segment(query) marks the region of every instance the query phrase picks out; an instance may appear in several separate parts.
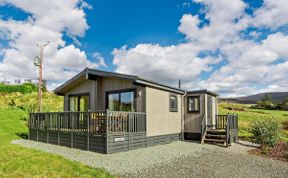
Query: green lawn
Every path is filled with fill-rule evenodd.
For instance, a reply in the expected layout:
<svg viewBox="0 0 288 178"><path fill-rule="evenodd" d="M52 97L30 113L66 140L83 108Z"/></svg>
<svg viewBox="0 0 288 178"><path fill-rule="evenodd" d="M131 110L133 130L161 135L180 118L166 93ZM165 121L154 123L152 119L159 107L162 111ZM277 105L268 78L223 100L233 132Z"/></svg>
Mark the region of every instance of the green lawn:
<svg viewBox="0 0 288 178"><path fill-rule="evenodd" d="M250 110L249 105L238 104L226 103L223 102L219 104L219 114L235 113L239 115L239 136L246 137L252 136L252 135L249 131L250 125L253 120L264 120L271 119L271 118L279 121L283 124L285 129L282 130L283 140L284 140L288 141L288 111L265 110L259 109L251 109Z"/></svg>
<svg viewBox="0 0 288 178"><path fill-rule="evenodd" d="M26 112L19 109L6 109L0 108L0 177L67 177L115 177L110 174L104 171L105 170L91 168L80 163L68 160L61 157L35 150L21 147L21 146L11 144L10 141L14 139L19 139L19 134L27 131L26 120L27 116Z"/></svg>

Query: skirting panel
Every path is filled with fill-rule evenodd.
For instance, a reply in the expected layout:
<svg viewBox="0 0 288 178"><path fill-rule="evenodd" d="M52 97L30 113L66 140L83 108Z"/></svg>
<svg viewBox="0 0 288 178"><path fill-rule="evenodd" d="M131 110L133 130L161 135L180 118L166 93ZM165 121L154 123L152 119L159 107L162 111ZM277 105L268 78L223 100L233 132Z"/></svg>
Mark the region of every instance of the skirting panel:
<svg viewBox="0 0 288 178"><path fill-rule="evenodd" d="M200 141L201 139L201 133L196 133L184 132L184 139L187 140L193 140Z"/></svg>
<svg viewBox="0 0 288 178"><path fill-rule="evenodd" d="M130 133L110 135L108 137L107 153L113 153L117 152L126 151L134 149L147 147L161 144L165 144L170 143L175 141L179 141L180 137L179 133L163 135L150 137L146 137L146 132L139 132L137 133Z"/></svg>
<svg viewBox="0 0 288 178"><path fill-rule="evenodd" d="M57 145L64 146L77 149L88 150L101 153L113 153L131 150L156 145L170 143L174 141L177 141L181 138L179 133L164 135L149 137L146 136L146 132L125 133L121 134L111 134L106 138L106 134L100 135L94 135L82 133L75 133L52 131L45 131L41 130L29 129L29 138L30 140L42 142Z"/></svg>
<svg viewBox="0 0 288 178"><path fill-rule="evenodd" d="M106 136L104 135L95 135L89 134L89 137L87 134L83 133L75 133L65 132L51 131L51 130L47 132L47 129L46 131L33 129L29 129L29 139L35 141L57 145L64 146L77 149L88 150L96 152L105 153L106 153Z"/></svg>

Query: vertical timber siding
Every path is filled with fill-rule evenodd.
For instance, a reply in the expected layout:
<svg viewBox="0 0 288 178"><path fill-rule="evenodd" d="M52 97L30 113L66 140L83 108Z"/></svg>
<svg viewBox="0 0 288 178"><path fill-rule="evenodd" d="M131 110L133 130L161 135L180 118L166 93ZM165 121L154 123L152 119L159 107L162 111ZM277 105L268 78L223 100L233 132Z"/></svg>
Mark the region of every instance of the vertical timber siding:
<svg viewBox="0 0 288 178"><path fill-rule="evenodd" d="M170 100L170 92L153 88L149 87L146 87L146 106L147 128L147 137L154 136L171 134L180 133L181 131L181 103L182 103L181 99L182 99L181 95L177 94L178 100L177 105L178 103L178 111L176 112L170 112L169 103L170 103L169 98Z"/></svg>
<svg viewBox="0 0 288 178"><path fill-rule="evenodd" d="M95 92L97 88L98 84L98 82L94 80L84 80L83 83L82 83L77 86L73 88L68 92L65 94L64 99L64 111L68 111L69 109L68 102L69 104L69 95L72 94L76 94L89 93L90 110L93 111L97 110L96 109L96 103L97 99L96 92Z"/></svg>
<svg viewBox="0 0 288 178"><path fill-rule="evenodd" d="M64 111L68 111L69 109L69 105L68 107L69 101L69 95L74 94L90 93L89 94L90 110L93 111L101 110L105 110L106 94L107 91L119 90L128 89L136 89L136 111L134 112L145 112L145 87L137 85L134 85L132 81L131 80L116 78L104 78L100 77L96 79L98 80L83 80L83 82L72 88L65 94L64 99Z"/></svg>
<svg viewBox="0 0 288 178"><path fill-rule="evenodd" d="M99 85L97 93L98 98L96 106L96 110L105 110L106 100L106 92L109 91L121 90L130 89L136 89L136 111L134 112L145 112L145 87L134 85L132 81L131 80L116 78L99 78L98 83L99 81Z"/></svg>

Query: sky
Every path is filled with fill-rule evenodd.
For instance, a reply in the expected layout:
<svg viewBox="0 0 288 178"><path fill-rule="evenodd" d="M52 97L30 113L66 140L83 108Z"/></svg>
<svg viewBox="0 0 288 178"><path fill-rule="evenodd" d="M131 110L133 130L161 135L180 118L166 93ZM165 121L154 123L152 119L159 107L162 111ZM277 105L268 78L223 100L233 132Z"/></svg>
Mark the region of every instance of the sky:
<svg viewBox="0 0 288 178"><path fill-rule="evenodd" d="M97 69L141 76L176 87L180 78L183 88L187 90L207 89L219 93L223 96L240 96L262 92L283 91L288 91L288 1L284 0L192 0L148 0L144 1L132 0L115 1L109 0L67 0L63 1L55 0L0 0L0 80L18 78L37 78L37 69L34 65L34 57L40 54L36 44L44 44L49 40L49 45L44 49L43 76L48 82L48 87L51 91L56 87L87 67Z"/></svg>

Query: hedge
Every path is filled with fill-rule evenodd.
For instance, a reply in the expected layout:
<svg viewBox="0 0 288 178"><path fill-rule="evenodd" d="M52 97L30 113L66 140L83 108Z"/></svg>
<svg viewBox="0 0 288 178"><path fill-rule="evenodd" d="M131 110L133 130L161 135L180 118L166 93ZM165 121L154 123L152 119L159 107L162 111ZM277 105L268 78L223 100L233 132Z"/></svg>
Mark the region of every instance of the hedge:
<svg viewBox="0 0 288 178"><path fill-rule="evenodd" d="M0 84L0 93L10 93L19 92L24 94L25 93L30 93L34 91L37 91L38 89L38 87L31 83L24 83L26 84L16 85L10 85Z"/></svg>

